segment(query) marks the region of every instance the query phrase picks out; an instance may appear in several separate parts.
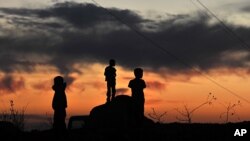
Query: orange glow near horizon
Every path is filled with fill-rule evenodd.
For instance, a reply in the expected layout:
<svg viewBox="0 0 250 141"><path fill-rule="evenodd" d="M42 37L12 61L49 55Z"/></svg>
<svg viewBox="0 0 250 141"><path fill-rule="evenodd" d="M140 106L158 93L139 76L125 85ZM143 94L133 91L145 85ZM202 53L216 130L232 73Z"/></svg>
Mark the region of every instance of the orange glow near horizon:
<svg viewBox="0 0 250 141"><path fill-rule="evenodd" d="M237 116L230 116L230 121L238 121L238 116L240 117L240 121L250 120L250 104L236 97L217 86L207 79L201 76L195 75L191 77L187 76L190 74L168 76L164 77L155 73L144 71L143 79L146 81L147 87L145 90L145 115L153 111L150 109L154 108L158 113L167 112L166 118L166 122L173 122L178 121L175 116L179 116L175 109L182 110L184 105L187 105L191 110L204 102L210 92L218 99L211 105L206 105L196 111L193 115L193 122L223 122L225 117L219 118L222 113L226 111L226 107L230 103L237 103L239 99L243 105L235 108ZM53 84L53 78L59 74L55 68L51 67L41 67L36 68L37 72L29 73L18 72L11 74L17 78L23 78L25 81L25 87L14 92L1 91L0 95L1 101L1 111L8 110L9 108L9 100L14 100L15 107L19 109L26 107L25 114L35 114L44 115L47 113L54 114L51 106L52 98L54 93L51 87ZM106 97L106 85L103 73L105 66L101 64L93 64L90 66L75 65L81 69L83 73L72 73L67 76L76 80L68 86L66 91L68 103L67 113L67 117L74 115L87 115L93 107L105 103ZM248 87L250 84L250 76L244 73L244 77L229 71L221 73L217 73L224 70L216 70L210 74L216 81L244 98L249 100L250 98ZM117 84L116 88L119 89L117 94L123 94L130 95L130 89L127 87L129 80L133 78L133 70L128 70L118 66L116 66L117 72ZM1 73L0 77L4 77Z"/></svg>

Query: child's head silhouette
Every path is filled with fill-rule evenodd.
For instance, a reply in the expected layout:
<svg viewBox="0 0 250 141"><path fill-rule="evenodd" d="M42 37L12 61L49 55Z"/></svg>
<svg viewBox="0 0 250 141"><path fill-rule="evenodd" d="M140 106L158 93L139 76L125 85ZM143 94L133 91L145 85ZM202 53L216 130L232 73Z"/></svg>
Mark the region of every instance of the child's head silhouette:
<svg viewBox="0 0 250 141"><path fill-rule="evenodd" d="M61 76L56 76L54 79L54 84L59 85L64 83L63 77Z"/></svg>
<svg viewBox="0 0 250 141"><path fill-rule="evenodd" d="M114 59L110 59L109 62L110 67L111 66L115 66L115 60Z"/></svg>
<svg viewBox="0 0 250 141"><path fill-rule="evenodd" d="M134 74L136 78L142 78L143 76L143 69L139 68L135 68L137 69L134 69Z"/></svg>

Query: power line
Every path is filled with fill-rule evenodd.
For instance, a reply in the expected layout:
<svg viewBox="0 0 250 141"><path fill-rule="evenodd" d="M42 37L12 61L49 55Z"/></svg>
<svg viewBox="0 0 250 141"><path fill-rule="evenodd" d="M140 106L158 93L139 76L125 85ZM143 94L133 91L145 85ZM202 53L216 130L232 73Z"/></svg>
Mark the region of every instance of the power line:
<svg viewBox="0 0 250 141"><path fill-rule="evenodd" d="M119 17L114 14L109 10L105 8L94 0L91 0L94 4L100 7L117 20L128 27L130 29L145 40L147 41L155 47L162 51L164 53L172 57L178 61L180 63L189 68L190 68L204 77L219 87L223 89L236 97L237 97L248 103L250 103L250 101L249 101L243 97L237 94L231 90L229 89L217 82L208 75L203 73L198 69L190 65L166 49L162 47L159 43L155 42L154 40L143 34L133 26L127 23Z"/></svg>
<svg viewBox="0 0 250 141"><path fill-rule="evenodd" d="M217 20L226 32L227 33L228 33L240 42L242 47L247 48L249 51L250 49L250 45L246 42L239 36L230 28L217 16L215 16L217 15L213 13L215 12L213 12L205 5L199 0L196 0L205 10ZM193 3L193 1L191 0L191 1L197 8L197 5ZM209 16L208 14L205 15Z"/></svg>
<svg viewBox="0 0 250 141"><path fill-rule="evenodd" d="M189 0L195 7L201 11L200 13L208 17L210 17L207 12L203 12L203 9L196 4L193 0Z"/></svg>
<svg viewBox="0 0 250 141"><path fill-rule="evenodd" d="M207 13L209 13L215 17L219 22L222 26L223 28L224 26L224 30L226 33L230 33L231 37L234 37L242 43L244 44L241 46L247 47L247 49L250 49L248 44L235 33L228 27L227 27L225 23L221 20L210 10L203 4L198 0L197 0L201 6L207 10L208 11L210 12L206 13L208 12L203 12L205 16L209 17L211 16ZM190 0L191 3L197 8L202 11L204 9L202 9L197 5L195 5L197 4L192 1L194 0ZM238 97L238 95L236 96L235 94L235 96L241 99L245 99L244 101L245 101L249 103L249 101L248 100L240 96L241 97ZM232 90L228 89L227 92L228 90L230 91Z"/></svg>

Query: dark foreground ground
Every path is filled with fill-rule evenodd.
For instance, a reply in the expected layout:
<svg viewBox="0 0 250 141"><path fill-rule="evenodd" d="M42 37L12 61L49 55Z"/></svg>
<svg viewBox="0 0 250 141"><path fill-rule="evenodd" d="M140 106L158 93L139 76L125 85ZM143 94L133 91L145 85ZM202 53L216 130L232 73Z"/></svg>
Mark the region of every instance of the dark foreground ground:
<svg viewBox="0 0 250 141"><path fill-rule="evenodd" d="M109 128L96 129L92 128L85 128L79 129L69 130L63 133L56 133L51 130L41 131L23 132L19 132L13 133L3 129L0 133L1 136L0 141L5 141L11 140L18 141L57 141L61 140L66 141L189 141L193 140L204 141L216 141L247 140L249 141L250 127L250 122L242 122L240 123L216 124L184 124L180 123L158 124L153 125L155 126L144 128L131 128L127 129ZM236 129L245 129L249 132L243 135L245 136L234 136Z"/></svg>

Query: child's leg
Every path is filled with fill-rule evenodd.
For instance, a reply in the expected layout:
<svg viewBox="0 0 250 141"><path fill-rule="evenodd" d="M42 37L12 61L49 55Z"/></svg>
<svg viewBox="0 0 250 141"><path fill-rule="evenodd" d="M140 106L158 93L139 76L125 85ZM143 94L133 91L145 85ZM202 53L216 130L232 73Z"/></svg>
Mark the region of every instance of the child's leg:
<svg viewBox="0 0 250 141"><path fill-rule="evenodd" d="M110 102L111 90L111 85L110 87L109 82L107 82L107 102Z"/></svg>
<svg viewBox="0 0 250 141"><path fill-rule="evenodd" d="M115 97L116 91L116 89L114 84L111 88L112 90L112 95L111 99L112 101Z"/></svg>

